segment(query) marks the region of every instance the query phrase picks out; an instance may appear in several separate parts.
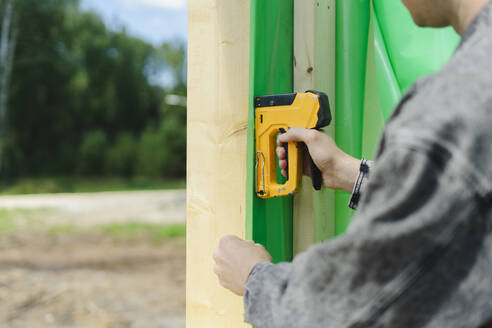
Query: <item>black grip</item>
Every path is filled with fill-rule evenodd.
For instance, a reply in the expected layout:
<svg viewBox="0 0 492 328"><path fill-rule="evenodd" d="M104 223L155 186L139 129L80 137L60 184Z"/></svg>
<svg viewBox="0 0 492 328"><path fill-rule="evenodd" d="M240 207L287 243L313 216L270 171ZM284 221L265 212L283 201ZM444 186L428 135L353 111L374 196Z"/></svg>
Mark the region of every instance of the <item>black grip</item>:
<svg viewBox="0 0 492 328"><path fill-rule="evenodd" d="M286 177L287 181L289 178L288 161L288 143L284 143L282 147L284 148L285 152L285 159L287 163L287 165L285 169L286 173ZM281 134L287 133L286 132L286 130L284 128L280 128L279 130Z"/></svg>
<svg viewBox="0 0 492 328"><path fill-rule="evenodd" d="M313 188L316 190L320 190L322 185L322 176L321 172L314 162L308 150L308 155L310 166L310 173L312 180Z"/></svg>

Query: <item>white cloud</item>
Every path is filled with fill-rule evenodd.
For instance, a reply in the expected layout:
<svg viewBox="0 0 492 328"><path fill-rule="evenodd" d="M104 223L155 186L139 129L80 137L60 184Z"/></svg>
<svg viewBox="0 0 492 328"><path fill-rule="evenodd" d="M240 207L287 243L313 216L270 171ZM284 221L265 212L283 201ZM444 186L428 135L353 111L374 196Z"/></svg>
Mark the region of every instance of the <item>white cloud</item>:
<svg viewBox="0 0 492 328"><path fill-rule="evenodd" d="M126 4L135 6L136 5L147 5L155 7L170 9L180 10L181 9L185 9L187 0L123 0Z"/></svg>

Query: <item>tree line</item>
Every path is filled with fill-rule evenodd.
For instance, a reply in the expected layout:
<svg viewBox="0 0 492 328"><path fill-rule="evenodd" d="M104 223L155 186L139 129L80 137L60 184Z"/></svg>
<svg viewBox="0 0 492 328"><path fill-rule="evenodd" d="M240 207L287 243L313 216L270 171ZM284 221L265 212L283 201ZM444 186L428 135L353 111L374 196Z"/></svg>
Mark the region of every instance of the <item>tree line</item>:
<svg viewBox="0 0 492 328"><path fill-rule="evenodd" d="M155 46L127 34L124 28L109 29L97 13L82 11L78 0L0 0L0 19L3 27L0 39L0 104L5 93L6 104L0 110L0 171L3 178L11 181L21 177L82 175L93 176L111 176L184 177L186 164L186 113L185 44L178 41ZM166 72L168 83L166 88L155 82Z"/></svg>

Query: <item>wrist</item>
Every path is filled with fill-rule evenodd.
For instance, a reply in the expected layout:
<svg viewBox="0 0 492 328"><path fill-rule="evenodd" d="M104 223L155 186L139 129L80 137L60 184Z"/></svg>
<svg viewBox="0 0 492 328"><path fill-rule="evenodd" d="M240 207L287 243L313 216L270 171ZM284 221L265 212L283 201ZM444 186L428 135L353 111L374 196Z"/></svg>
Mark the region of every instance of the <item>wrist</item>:
<svg viewBox="0 0 492 328"><path fill-rule="evenodd" d="M358 176L361 163L361 160L355 158L344 153L337 162L335 168L335 172L337 172L337 189L346 191L350 193L352 192Z"/></svg>

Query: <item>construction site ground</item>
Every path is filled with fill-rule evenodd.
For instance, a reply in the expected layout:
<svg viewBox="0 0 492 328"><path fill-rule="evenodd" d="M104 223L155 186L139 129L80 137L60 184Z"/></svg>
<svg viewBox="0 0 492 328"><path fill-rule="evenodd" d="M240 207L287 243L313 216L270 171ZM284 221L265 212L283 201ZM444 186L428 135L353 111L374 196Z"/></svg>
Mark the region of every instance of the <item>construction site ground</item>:
<svg viewBox="0 0 492 328"><path fill-rule="evenodd" d="M102 227L113 227L139 226L164 228L168 225L183 225L185 218L185 191L130 192L87 194L20 196L0 196L0 327L25 327L29 328L60 327L146 327L185 327L185 238L180 234L155 237L149 229L119 236Z"/></svg>

